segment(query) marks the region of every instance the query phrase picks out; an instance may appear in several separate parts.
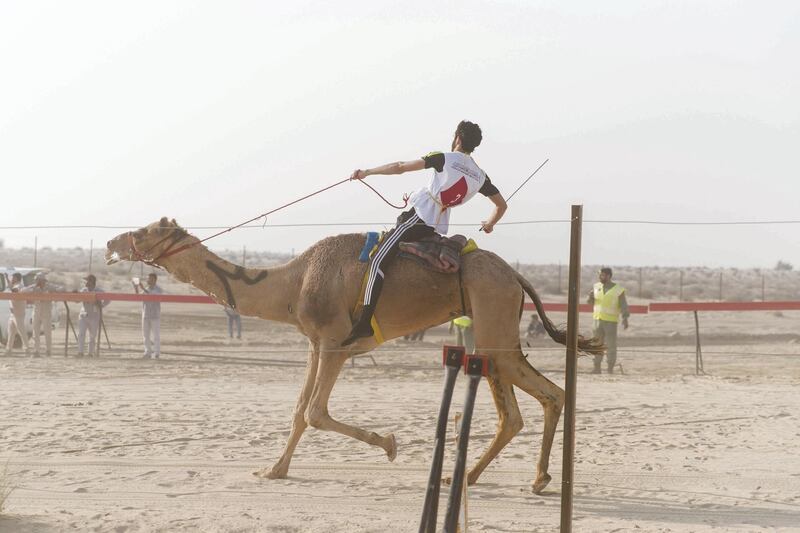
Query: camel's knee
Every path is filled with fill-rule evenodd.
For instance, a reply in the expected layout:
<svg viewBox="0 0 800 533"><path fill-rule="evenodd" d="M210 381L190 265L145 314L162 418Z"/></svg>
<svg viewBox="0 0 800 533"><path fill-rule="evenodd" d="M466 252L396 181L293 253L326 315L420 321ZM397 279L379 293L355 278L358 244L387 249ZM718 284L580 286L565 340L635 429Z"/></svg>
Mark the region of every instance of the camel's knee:
<svg viewBox="0 0 800 533"><path fill-rule="evenodd" d="M324 409L317 407L309 407L305 413L305 422L312 427L319 429L324 429L324 425L328 418L328 416Z"/></svg>
<svg viewBox="0 0 800 533"><path fill-rule="evenodd" d="M500 427L500 432L510 440L512 438L518 434L524 427L524 422L520 414L519 416L512 416L508 418L501 422Z"/></svg>

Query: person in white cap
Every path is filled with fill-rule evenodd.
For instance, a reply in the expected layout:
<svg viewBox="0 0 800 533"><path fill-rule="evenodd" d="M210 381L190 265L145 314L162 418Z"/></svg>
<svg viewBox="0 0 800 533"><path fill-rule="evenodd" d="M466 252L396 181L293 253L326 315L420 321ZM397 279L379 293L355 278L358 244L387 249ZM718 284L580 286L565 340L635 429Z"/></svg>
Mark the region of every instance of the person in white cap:
<svg viewBox="0 0 800 533"><path fill-rule="evenodd" d="M144 344L144 358L153 358L158 359L160 356L160 316L161 306L159 301L142 301L142 328ZM157 285L157 274L149 273L146 287L138 280L138 284L134 281L134 287L137 294L141 291L145 294L159 295L163 293L162 289Z"/></svg>
<svg viewBox="0 0 800 533"><path fill-rule="evenodd" d="M45 339L46 355L51 357L52 349L52 310L53 302L42 300L35 300L33 304L32 327L33 329L32 334L34 342L34 357L40 356L40 335L44 335ZM47 277L44 272L38 272L35 277L34 285L26 288L26 292L42 293L51 292L57 292L63 290L60 288L48 283Z"/></svg>
<svg viewBox="0 0 800 533"><path fill-rule="evenodd" d="M20 335L26 354L29 353L28 337L25 325L25 320L26 300L9 300L9 304L11 312L9 316L7 331L8 337L5 354L9 356L12 352L16 335ZM22 277L20 273L14 273L9 281L7 277L8 291L16 293L22 291L24 287Z"/></svg>
<svg viewBox="0 0 800 533"><path fill-rule="evenodd" d="M79 317L78 346L78 357L83 357L84 352L86 332L89 331L89 350L88 355L92 357L95 353L95 342L99 340L98 336L100 331L101 313L101 309L108 305L109 301L95 301L93 302L83 302ZM95 292L105 292L96 286L96 276L92 274L88 274L84 279L86 285L81 289L80 293Z"/></svg>

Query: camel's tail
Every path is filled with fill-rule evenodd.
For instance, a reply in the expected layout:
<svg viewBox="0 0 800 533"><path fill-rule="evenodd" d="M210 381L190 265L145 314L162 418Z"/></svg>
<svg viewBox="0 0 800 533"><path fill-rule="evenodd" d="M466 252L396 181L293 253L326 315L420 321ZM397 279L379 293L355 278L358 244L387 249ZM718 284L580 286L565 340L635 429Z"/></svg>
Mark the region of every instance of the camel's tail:
<svg viewBox="0 0 800 533"><path fill-rule="evenodd" d="M562 330L555 326L545 313L542 302L535 290L528 280L524 278L521 274L517 273L517 278L524 290L532 299L544 327L548 334L556 342L566 346L566 331ZM605 345L596 338L587 339L579 334L578 339L578 350L584 354L593 355L600 355L604 353Z"/></svg>

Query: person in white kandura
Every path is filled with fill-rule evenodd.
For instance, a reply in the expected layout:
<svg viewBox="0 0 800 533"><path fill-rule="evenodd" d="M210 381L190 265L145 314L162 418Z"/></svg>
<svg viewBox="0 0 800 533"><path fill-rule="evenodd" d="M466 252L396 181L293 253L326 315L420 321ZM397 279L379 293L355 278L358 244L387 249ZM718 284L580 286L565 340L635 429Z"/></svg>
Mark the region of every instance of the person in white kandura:
<svg viewBox="0 0 800 533"><path fill-rule="evenodd" d="M16 335L19 335L26 354L29 353L28 337L25 324L26 304L26 300L9 300L10 313L7 328L7 343L5 351L6 356L12 353ZM6 275L7 287L9 292L22 292L24 289L23 279L20 273L14 273L10 279Z"/></svg>
<svg viewBox="0 0 800 533"><path fill-rule="evenodd" d="M483 138L479 125L463 120L457 126L451 146L451 153L433 152L417 160L391 163L366 170L354 170L350 180L361 180L371 175L392 175L432 168L434 172L429 185L418 190L409 198L413 208L403 213L398 217L396 226L385 236L370 262L364 304L348 338L342 342L342 347L351 344L359 338L373 336L371 321L382 288L384 276L382 268L398 254L400 241L417 241L435 233L444 234L448 232L450 209L465 203L478 193L488 197L495 206L490 218L482 223L482 230L487 234L492 232L496 223L501 219L507 208L506 201L483 170L478 166L471 155Z"/></svg>
<svg viewBox="0 0 800 533"><path fill-rule="evenodd" d="M161 303L158 301L142 301L142 329L144 345L144 353L143 358L160 358L160 321ZM163 293L162 289L157 285L157 274L149 273L147 281L147 286L144 286L138 278L134 279L134 288L137 294L141 291L145 294L157 295Z"/></svg>
<svg viewBox="0 0 800 533"><path fill-rule="evenodd" d="M46 354L48 357L52 355L52 314L53 302L44 300L35 300L33 303L32 326L33 329L32 334L34 342L34 356L38 357L40 353L40 335L44 335L45 339ZM26 292L46 293L51 292L58 292L63 290L63 288L55 286L49 283L45 272L40 272L35 275L34 285L25 289Z"/></svg>
<svg viewBox="0 0 800 533"><path fill-rule="evenodd" d="M95 348L96 342L99 343L99 337L101 325L101 309L107 306L111 302L106 300L91 302L82 302L82 307L79 314L78 331L78 357L84 357L85 339L88 330L89 336L89 349L88 356L91 357L96 354ZM92 292L100 293L105 292L96 285L97 279L94 274L89 274L84 278L85 286L79 292L86 293Z"/></svg>

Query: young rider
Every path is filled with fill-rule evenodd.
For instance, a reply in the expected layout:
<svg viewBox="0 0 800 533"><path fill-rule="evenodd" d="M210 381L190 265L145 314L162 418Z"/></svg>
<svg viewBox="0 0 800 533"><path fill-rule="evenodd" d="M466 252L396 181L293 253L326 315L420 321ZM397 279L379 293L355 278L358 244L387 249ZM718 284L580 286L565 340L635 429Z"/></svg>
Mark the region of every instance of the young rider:
<svg viewBox="0 0 800 533"><path fill-rule="evenodd" d="M417 241L435 233L444 234L448 232L450 209L465 203L478 193L488 197L495 206L490 218L482 223L482 230L487 234L492 232L495 225L503 216L507 208L504 198L485 173L472 158L471 153L482 141L482 132L478 125L468 121L462 121L457 125L450 153L433 152L417 160L391 163L366 170L354 170L350 180L360 180L374 174L391 175L431 168L435 169L429 185L416 191L410 198L413 208L398 216L396 227L385 236L370 263L363 308L348 337L343 341L342 346L348 345L363 337L371 337L374 333L371 322L384 280L383 268L397 256L399 243Z"/></svg>

